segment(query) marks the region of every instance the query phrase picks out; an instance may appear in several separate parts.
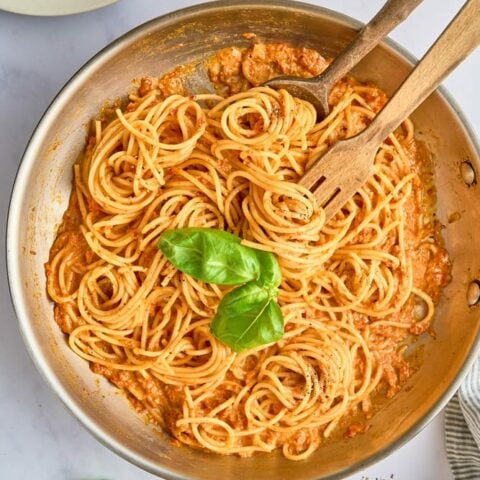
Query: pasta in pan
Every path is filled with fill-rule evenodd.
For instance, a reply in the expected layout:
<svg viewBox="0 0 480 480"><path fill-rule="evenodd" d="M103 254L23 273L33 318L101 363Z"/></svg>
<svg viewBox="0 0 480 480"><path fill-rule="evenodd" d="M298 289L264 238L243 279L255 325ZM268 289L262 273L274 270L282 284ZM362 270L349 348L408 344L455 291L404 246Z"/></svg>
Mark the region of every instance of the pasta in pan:
<svg viewBox="0 0 480 480"><path fill-rule="evenodd" d="M428 165L415 143L413 123L408 120L385 140L376 157L374 175L328 224L312 193L296 183L299 178L332 143L360 132L387 100L379 88L347 78L333 88L331 113L324 119L317 119L313 106L285 92L255 85L278 73L315 74L327 65L316 52L279 45L258 45L244 51L233 49L222 52L211 68L212 78L227 85L231 95L174 93L161 82L145 78L125 109L117 109L111 121L96 120L84 155L75 165L71 200L46 265L48 294L55 303L55 317L75 352L126 393L136 408L161 425L179 442L223 454L249 455L281 448L287 459L305 459L338 429L350 436L367 429L374 394L395 395L412 370L405 352L413 337L428 331L442 287L449 281L449 263L433 215ZM232 288L201 281L176 269L157 246L163 232L187 227L226 230L241 238L243 246L274 253L282 272L277 301L284 319L283 338L238 353L213 335L209 326L221 300ZM367 418L361 423L348 421L361 411Z"/></svg>

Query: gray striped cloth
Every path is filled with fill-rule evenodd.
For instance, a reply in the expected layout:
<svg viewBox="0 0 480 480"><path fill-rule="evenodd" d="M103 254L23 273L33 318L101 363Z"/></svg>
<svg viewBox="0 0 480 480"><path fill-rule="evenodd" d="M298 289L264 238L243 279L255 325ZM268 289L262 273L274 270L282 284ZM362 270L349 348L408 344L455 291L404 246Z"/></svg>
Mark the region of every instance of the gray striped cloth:
<svg viewBox="0 0 480 480"><path fill-rule="evenodd" d="M480 358L475 363L459 390L446 407L445 416L445 435L447 455L455 480L480 480Z"/></svg>

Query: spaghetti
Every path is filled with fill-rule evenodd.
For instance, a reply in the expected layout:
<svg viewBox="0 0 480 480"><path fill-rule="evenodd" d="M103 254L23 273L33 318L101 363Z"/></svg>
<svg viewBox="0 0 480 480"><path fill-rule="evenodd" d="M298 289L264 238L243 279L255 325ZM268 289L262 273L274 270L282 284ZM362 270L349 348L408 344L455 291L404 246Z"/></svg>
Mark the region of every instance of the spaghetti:
<svg viewBox="0 0 480 480"><path fill-rule="evenodd" d="M318 123L313 106L284 92L262 87L252 87L252 51L245 51L238 61L248 62L249 77L240 78L243 91L227 97L210 94L187 96L162 94L161 84L146 79L126 109L117 109L113 121L96 121L83 158L75 165L72 197L46 267L48 292L55 304L55 316L73 351L90 363L93 371L102 374L127 393L132 403L183 443L223 454L249 455L282 448L284 456L295 461L309 456L335 430L343 429L350 436L368 427L348 423L356 412L371 413L373 394L395 395L412 370L404 352L413 336L428 331L441 289L449 280L448 258L429 208L425 163L416 148L413 125L408 119L384 141L376 157L374 175L328 224L312 193L297 184L297 180L334 141L361 132L387 99L379 89L347 78L333 88L331 113ZM275 253L280 264L283 278L278 299L285 319L285 335L279 342L237 354L212 336L208 327L226 287L202 283L174 269L157 247L158 238L165 230L190 226L223 229L242 237L245 245ZM306 50L289 49L295 63ZM316 65L324 61L315 51Z"/></svg>

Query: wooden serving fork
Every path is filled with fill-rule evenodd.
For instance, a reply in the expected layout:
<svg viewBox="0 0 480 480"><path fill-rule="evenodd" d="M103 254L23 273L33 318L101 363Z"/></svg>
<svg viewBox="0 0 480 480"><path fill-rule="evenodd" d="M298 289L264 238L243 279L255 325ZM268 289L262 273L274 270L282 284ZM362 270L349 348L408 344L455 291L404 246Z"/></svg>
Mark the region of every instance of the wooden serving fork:
<svg viewBox="0 0 480 480"><path fill-rule="evenodd" d="M313 191L319 203L325 210L327 220L337 213L368 179L373 173L375 156L384 139L430 95L447 75L480 44L480 0L468 0L460 11L390 99L365 130L353 137L338 141L322 156L314 164L300 179L299 184Z"/></svg>

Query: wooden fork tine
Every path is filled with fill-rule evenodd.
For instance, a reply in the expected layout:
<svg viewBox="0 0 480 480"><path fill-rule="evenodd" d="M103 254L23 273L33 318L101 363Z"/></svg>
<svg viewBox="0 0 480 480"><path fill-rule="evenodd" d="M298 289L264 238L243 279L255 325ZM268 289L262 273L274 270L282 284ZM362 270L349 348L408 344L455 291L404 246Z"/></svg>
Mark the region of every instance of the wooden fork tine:
<svg viewBox="0 0 480 480"><path fill-rule="evenodd" d="M324 209L326 218L325 219L325 223L329 221L348 201L350 197L347 197L340 191L333 199Z"/></svg>
<svg viewBox="0 0 480 480"><path fill-rule="evenodd" d="M318 159L299 181L301 185L311 190L315 197L319 206L325 209L327 220L347 202L365 182L373 172L374 159L378 144L373 148L364 146L365 141L360 135L339 141L332 146L325 154Z"/></svg>
<svg viewBox="0 0 480 480"><path fill-rule="evenodd" d="M342 187L337 181L330 178L327 178L312 192L316 198L318 205L323 208L337 191L340 190L340 193L337 193L337 197L341 193Z"/></svg>

